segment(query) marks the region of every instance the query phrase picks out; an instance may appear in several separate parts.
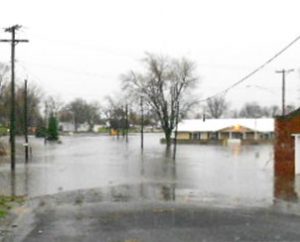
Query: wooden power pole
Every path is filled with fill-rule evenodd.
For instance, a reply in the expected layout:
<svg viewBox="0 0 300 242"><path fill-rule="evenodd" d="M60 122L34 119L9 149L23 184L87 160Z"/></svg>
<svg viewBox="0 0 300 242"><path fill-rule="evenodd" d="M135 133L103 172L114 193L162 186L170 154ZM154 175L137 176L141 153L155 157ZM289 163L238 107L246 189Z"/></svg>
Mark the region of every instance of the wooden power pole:
<svg viewBox="0 0 300 242"><path fill-rule="evenodd" d="M177 142L178 127L179 117L179 100L177 100L176 103L176 107L175 122L175 131L174 140L173 155L173 160L177 159L176 158Z"/></svg>
<svg viewBox="0 0 300 242"><path fill-rule="evenodd" d="M291 69L287 70L284 69L276 71L276 73L282 74L282 116L284 116L286 114L285 109L285 75L290 72L294 71L294 69Z"/></svg>
<svg viewBox="0 0 300 242"><path fill-rule="evenodd" d="M29 145L28 142L28 99L27 84L27 80L25 80L24 87L24 132L25 142L24 146L25 148L25 163L28 163L28 145Z"/></svg>
<svg viewBox="0 0 300 242"><path fill-rule="evenodd" d="M10 124L10 138L11 158L11 168L14 172L15 168L15 127L16 123L15 106L15 48L16 44L20 43L21 42L28 42L28 40L24 39L16 39L15 37L16 31L20 29L22 27L19 25L15 25L13 26L5 29L5 32L7 32L11 33L11 39L0 39L0 42L7 42L11 43L11 97Z"/></svg>
<svg viewBox="0 0 300 242"><path fill-rule="evenodd" d="M141 116L141 131L140 129L141 137L141 148L143 151L144 145L144 114L143 101L143 97L142 95L140 100Z"/></svg>
<svg viewBox="0 0 300 242"><path fill-rule="evenodd" d="M126 137L126 142L128 142L128 138L129 126L129 119L128 115L129 117L128 110L128 104L126 104L125 107L125 122L126 134L124 135L126 135L125 139Z"/></svg>

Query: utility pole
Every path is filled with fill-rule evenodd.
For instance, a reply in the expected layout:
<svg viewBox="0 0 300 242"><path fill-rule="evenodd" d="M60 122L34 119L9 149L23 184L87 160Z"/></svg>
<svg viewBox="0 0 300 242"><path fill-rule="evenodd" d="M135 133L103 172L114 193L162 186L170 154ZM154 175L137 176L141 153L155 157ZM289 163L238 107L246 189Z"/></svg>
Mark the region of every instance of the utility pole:
<svg viewBox="0 0 300 242"><path fill-rule="evenodd" d="M144 116L143 101L143 97L142 95L140 100L141 114L141 132L140 130L141 134L141 148L143 151L144 145Z"/></svg>
<svg viewBox="0 0 300 242"><path fill-rule="evenodd" d="M45 146L47 144L48 134L48 103L49 102L45 101L45 131L44 138L44 142Z"/></svg>
<svg viewBox="0 0 300 242"><path fill-rule="evenodd" d="M28 103L27 84L27 80L25 80L24 87L24 129L25 145L24 143L25 151L25 163L28 163L28 144L28 116L27 118L28 110Z"/></svg>
<svg viewBox="0 0 300 242"><path fill-rule="evenodd" d="M173 155L173 160L177 159L176 158L177 142L178 127L179 117L179 100L177 100L176 103L176 109L175 124L175 131L174 140Z"/></svg>
<svg viewBox="0 0 300 242"><path fill-rule="evenodd" d="M128 112L128 104L126 104L125 109L125 121L126 135L125 133L126 137L126 142L128 142L128 137L129 127Z"/></svg>
<svg viewBox="0 0 300 242"><path fill-rule="evenodd" d="M290 69L286 70L287 69L284 69L275 71L277 73L282 74L282 115L283 117L286 113L285 112L285 75L289 73L290 72L294 71L294 69Z"/></svg>
<svg viewBox="0 0 300 242"><path fill-rule="evenodd" d="M126 126L125 128L126 122L126 106L122 106L122 119L121 123L122 133L123 138L125 138L125 130Z"/></svg>
<svg viewBox="0 0 300 242"><path fill-rule="evenodd" d="M20 29L22 27L19 25L15 25L13 26L5 29L5 32L8 32L12 34L11 39L0 39L0 42L7 42L11 43L11 103L10 124L10 137L11 157L11 168L14 172L15 168L15 126L16 122L15 107L15 48L16 44L20 43L21 42L28 42L28 40L24 39L16 39L15 37L16 31Z"/></svg>

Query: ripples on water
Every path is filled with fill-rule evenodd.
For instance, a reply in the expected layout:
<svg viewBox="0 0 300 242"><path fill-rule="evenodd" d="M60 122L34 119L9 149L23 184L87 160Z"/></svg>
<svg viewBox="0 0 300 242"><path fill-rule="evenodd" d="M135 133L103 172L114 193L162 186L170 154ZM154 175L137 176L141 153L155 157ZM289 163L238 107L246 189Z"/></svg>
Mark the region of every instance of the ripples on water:
<svg viewBox="0 0 300 242"><path fill-rule="evenodd" d="M71 136L62 137L62 144L49 143L45 146L43 140L32 137L30 141L33 152L33 157L28 166L24 165L24 159L21 151L19 151L17 168L14 181L11 176L9 163L0 164L0 173L1 193L7 194L28 195L32 197L48 194L52 194L81 189L96 189L99 200L114 201L146 200L155 201L201 202L213 204L264 205L272 204L274 199L273 184L273 145L259 145L245 146L235 145L229 146L207 145L178 145L176 159L172 160L170 152L166 152L165 145L159 143L160 134L147 134L145 138L145 147L142 153L140 149L140 137L136 135L130 136L128 144L122 137L118 138L106 136Z"/></svg>

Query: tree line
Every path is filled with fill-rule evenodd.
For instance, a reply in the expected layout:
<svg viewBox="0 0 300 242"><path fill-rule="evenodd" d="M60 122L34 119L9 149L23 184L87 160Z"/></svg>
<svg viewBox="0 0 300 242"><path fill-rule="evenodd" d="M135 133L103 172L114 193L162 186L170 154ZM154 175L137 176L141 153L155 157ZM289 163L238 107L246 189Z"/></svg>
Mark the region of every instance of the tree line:
<svg viewBox="0 0 300 242"><path fill-rule="evenodd" d="M199 79L195 63L187 58L175 58L147 53L141 62L142 69L138 71L132 70L121 75L122 85L118 96L108 96L100 103L87 101L82 98L77 98L67 103L62 103L58 97L50 97L44 98L44 93L39 87L29 84L28 97L28 104L29 110L28 121L29 127L34 127L42 133L46 133L58 126L58 122L65 122L74 123L75 133L83 123L87 124L91 132L96 124L102 124L116 130L128 129L130 125L141 125L141 113L145 114L143 118L145 125L159 126L164 133L167 145L170 146L172 141L171 136L179 121L184 118L249 118L272 117L280 115L281 109L277 106L262 106L254 102L246 103L239 109L231 109L224 96L217 96L207 99L204 104L199 101L199 97L194 92L197 86ZM0 121L2 126L9 127L10 105L10 83L7 75L9 67L0 63ZM17 133L21 134L24 129L23 107L24 103L24 88L19 80L16 90L16 108L17 120L16 125ZM291 111L296 108L289 104L286 110Z"/></svg>
<svg viewBox="0 0 300 242"><path fill-rule="evenodd" d="M229 104L226 100L224 96L217 96L208 99L203 107L202 114L198 112L196 116L198 117L205 116L208 118L264 118L262 117L268 118L272 118L281 115L282 111L280 107L276 105L262 106L256 102L248 102L243 105L240 109L231 109ZM294 105L290 104L286 106L287 113L294 111L296 108Z"/></svg>

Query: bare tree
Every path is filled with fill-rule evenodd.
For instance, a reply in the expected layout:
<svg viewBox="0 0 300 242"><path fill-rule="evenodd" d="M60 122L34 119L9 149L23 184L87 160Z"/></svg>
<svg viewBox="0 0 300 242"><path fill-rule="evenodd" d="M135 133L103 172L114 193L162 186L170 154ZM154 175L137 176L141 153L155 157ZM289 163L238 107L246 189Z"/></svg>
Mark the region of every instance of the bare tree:
<svg viewBox="0 0 300 242"><path fill-rule="evenodd" d="M9 69L10 69L8 65L1 63L0 64L0 93L2 93L4 87L5 79L6 76L9 71Z"/></svg>
<svg viewBox="0 0 300 242"><path fill-rule="evenodd" d="M250 102L252 103L246 103L241 109L240 113L240 117L247 118L259 118L263 116L263 114L262 107L255 102Z"/></svg>
<svg viewBox="0 0 300 242"><path fill-rule="evenodd" d="M106 119L109 123L110 128L117 130L119 133L120 129L124 130L126 128L125 125L125 115L124 102L123 98L110 96L107 96L106 99L106 104L103 109L104 114Z"/></svg>
<svg viewBox="0 0 300 242"><path fill-rule="evenodd" d="M171 145L171 134L176 125L178 115L177 111L179 110L184 115L194 102L194 100L189 99L190 95L187 95L195 85L198 78L194 75L195 67L194 63L184 58L180 59L181 60L165 57L163 57L151 54L147 54L143 62L145 65L145 73L138 73L131 71L129 74L122 76L124 88L137 97L143 96L144 100L155 112L159 120L165 135L166 143L168 147ZM178 104L180 108L178 110Z"/></svg>
<svg viewBox="0 0 300 242"><path fill-rule="evenodd" d="M279 106L275 105L271 105L273 106L268 106L260 108L262 109L263 116L266 117L274 117L278 115L280 115L280 110Z"/></svg>
<svg viewBox="0 0 300 242"><path fill-rule="evenodd" d="M56 117L61 110L63 106L63 102L61 100L58 96L54 97L55 96L48 96L46 100L45 99L45 103L48 109L50 114L55 116Z"/></svg>
<svg viewBox="0 0 300 242"><path fill-rule="evenodd" d="M280 114L280 109L277 105L273 105L269 108L270 114L271 115L269 116L274 117Z"/></svg>
<svg viewBox="0 0 300 242"><path fill-rule="evenodd" d="M63 121L72 121L74 122L75 132L77 132L80 125L86 122L89 126L89 131L93 131L92 130L94 126L100 119L100 110L99 105L96 103L89 103L85 100L81 98L76 98L65 106L66 107L63 107L60 113L60 120Z"/></svg>
<svg viewBox="0 0 300 242"><path fill-rule="evenodd" d="M215 118L217 119L221 117L227 109L228 108L228 104L226 101L224 96L216 96L218 97L209 98L207 101L207 107L208 115L213 118Z"/></svg>
<svg viewBox="0 0 300 242"><path fill-rule="evenodd" d="M86 122L87 122L89 126L89 130L90 132L93 131L93 128L95 124L100 122L101 117L100 116L100 105L96 102L91 102L93 103L88 103L86 107Z"/></svg>
<svg viewBox="0 0 300 242"><path fill-rule="evenodd" d="M296 107L292 104L290 104L286 106L286 114L288 114L294 111L295 109L296 111Z"/></svg>
<svg viewBox="0 0 300 242"><path fill-rule="evenodd" d="M37 126L41 118L40 107L42 93L41 89L34 85L29 85L27 93L28 107L28 125L32 127ZM16 97L15 104L15 110L17 118L16 121L16 130L17 134L23 133L24 129L24 90L24 86L18 85L16 87L15 99ZM11 95L10 84L6 84L6 82L4 82L1 95L0 102L0 122L5 125L9 126L10 110L10 106L11 104L10 99Z"/></svg>
<svg viewBox="0 0 300 242"><path fill-rule="evenodd" d="M265 106L261 106L255 102L250 102L252 103L246 103L241 109L239 113L239 116L245 118L253 118L270 117L274 117L278 115L281 115L281 110L277 105ZM287 113L292 112L294 109L295 111L295 106L291 104L289 105L287 105L286 108Z"/></svg>

